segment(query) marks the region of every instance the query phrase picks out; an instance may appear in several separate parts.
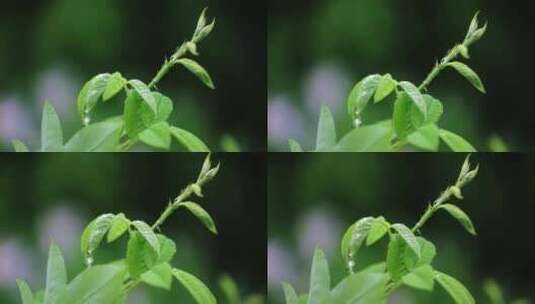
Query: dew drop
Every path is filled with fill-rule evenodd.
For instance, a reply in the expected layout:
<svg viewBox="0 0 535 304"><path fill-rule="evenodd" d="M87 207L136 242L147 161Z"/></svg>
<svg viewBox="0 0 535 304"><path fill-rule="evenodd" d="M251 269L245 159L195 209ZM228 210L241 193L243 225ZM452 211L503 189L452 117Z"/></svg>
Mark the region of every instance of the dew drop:
<svg viewBox="0 0 535 304"><path fill-rule="evenodd" d="M362 124L362 121L360 117L356 117L353 122L355 128L359 128Z"/></svg>

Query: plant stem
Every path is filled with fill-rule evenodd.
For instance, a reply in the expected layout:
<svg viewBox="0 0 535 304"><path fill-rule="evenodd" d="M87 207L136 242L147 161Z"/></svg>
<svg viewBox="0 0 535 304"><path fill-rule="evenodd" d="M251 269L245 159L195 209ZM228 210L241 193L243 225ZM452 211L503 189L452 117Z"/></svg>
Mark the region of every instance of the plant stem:
<svg viewBox="0 0 535 304"><path fill-rule="evenodd" d="M177 62L177 60L184 56L187 52L186 44L184 42L179 48L172 56L170 61L166 60L156 75L149 84L148 87L150 88L154 88L159 82L173 67Z"/></svg>
<svg viewBox="0 0 535 304"><path fill-rule="evenodd" d="M180 203L184 201L186 199L193 194L193 191L191 183L190 185L183 190L179 196L175 198L173 202L168 204L168 205L164 211L152 226L153 231L163 224L170 215L173 214L176 209L180 207Z"/></svg>
<svg viewBox="0 0 535 304"><path fill-rule="evenodd" d="M449 200L454 194L452 188L453 190L453 186L451 186L441 193L441 195L432 203L434 204L429 205L422 217L420 219L412 229L413 233L414 232L420 229L432 216L439 208L442 204Z"/></svg>
<svg viewBox="0 0 535 304"><path fill-rule="evenodd" d="M435 66L418 88L421 90L425 89L438 75L446 66L446 65L458 56L460 52L459 45L458 45L451 49L445 57L438 63Z"/></svg>

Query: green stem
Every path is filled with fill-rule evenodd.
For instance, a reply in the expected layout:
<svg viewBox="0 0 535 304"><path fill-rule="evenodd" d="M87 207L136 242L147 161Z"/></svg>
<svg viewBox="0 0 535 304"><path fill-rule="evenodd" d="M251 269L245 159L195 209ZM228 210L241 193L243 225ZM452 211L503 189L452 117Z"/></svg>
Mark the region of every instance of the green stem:
<svg viewBox="0 0 535 304"><path fill-rule="evenodd" d="M184 43L183 43L171 58L171 60L166 60L156 75L149 84L148 87L150 88L154 88L160 81L176 64L178 59L179 59L184 56L187 52L186 44Z"/></svg>
<svg viewBox="0 0 535 304"><path fill-rule="evenodd" d="M420 219L411 230L414 232L420 229L432 216L439 208L442 204L448 201L454 195L453 193L452 186L450 186L443 192L441 194L426 210L422 217Z"/></svg>
<svg viewBox="0 0 535 304"><path fill-rule="evenodd" d="M420 84L419 89L420 90L427 88L430 84L447 65L449 63L453 60L458 56L460 52L459 45L458 45L451 49L445 57L438 63L435 66L422 83Z"/></svg>

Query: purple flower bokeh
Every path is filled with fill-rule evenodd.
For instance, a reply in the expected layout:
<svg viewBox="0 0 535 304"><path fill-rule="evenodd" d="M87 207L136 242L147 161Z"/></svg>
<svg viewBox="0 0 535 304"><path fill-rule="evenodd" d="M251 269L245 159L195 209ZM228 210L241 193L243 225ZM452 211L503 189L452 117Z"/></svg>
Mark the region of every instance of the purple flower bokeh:
<svg viewBox="0 0 535 304"><path fill-rule="evenodd" d="M268 140L273 143L278 144L286 144L289 138L300 140L305 136L303 119L300 113L292 104L288 97L281 95L268 99Z"/></svg>
<svg viewBox="0 0 535 304"><path fill-rule="evenodd" d="M297 277L295 269L295 263L293 258L289 251L277 240L268 240L268 247L267 257L268 265L268 274L267 278L268 282L268 289L276 289L280 288L280 283L283 281L294 281Z"/></svg>
<svg viewBox="0 0 535 304"><path fill-rule="evenodd" d="M298 228L299 252L302 258L306 259L310 259L316 247L318 246L324 250L327 254L333 254L338 247L341 231L341 227L337 218L333 213L328 210L320 208L317 208L305 213L299 221Z"/></svg>
<svg viewBox="0 0 535 304"><path fill-rule="evenodd" d="M47 70L46 70L37 78L35 86L35 94L39 105L42 109L45 101L51 102L61 118L75 113L76 106L77 92L80 88L78 83L68 70L61 67L53 67Z"/></svg>
<svg viewBox="0 0 535 304"><path fill-rule="evenodd" d="M350 82L348 74L343 69L337 65L329 63L326 63L315 66L306 77L304 82L303 91L304 100L309 112L315 117L319 112L322 105L328 106L332 112L336 112L339 107L343 105L349 93L350 86Z"/></svg>
<svg viewBox="0 0 535 304"><path fill-rule="evenodd" d="M0 240L0 287L14 287L14 283L16 279L22 279L31 281L36 276L33 263L32 265L33 258L31 253L32 251L27 248L16 239L8 239L4 241Z"/></svg>
<svg viewBox="0 0 535 304"><path fill-rule="evenodd" d="M29 110L24 107L21 101L14 97L9 97L5 99L0 99L0 138L5 141L10 141L14 139L27 140L32 137L34 130L33 123L32 125L33 118Z"/></svg>

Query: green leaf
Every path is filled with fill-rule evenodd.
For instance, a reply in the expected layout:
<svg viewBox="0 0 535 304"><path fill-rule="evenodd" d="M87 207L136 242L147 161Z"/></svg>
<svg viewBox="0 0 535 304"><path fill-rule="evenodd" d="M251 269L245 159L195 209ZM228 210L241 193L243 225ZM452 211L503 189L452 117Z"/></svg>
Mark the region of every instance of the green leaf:
<svg viewBox="0 0 535 304"><path fill-rule="evenodd" d="M29 152L29 150L27 146L22 142L18 140L14 140L13 139L12 144L14 148L15 152Z"/></svg>
<svg viewBox="0 0 535 304"><path fill-rule="evenodd" d="M399 224L394 224L393 223L392 228L398 232L401 237L409 247L416 255L416 256L420 257L420 247L415 236L411 230L406 226L402 224L397 223Z"/></svg>
<svg viewBox="0 0 535 304"><path fill-rule="evenodd" d="M424 115L425 118L427 114L427 106L424 98L417 87L413 84L409 82L404 81L399 83L401 87L408 95L423 115Z"/></svg>
<svg viewBox="0 0 535 304"><path fill-rule="evenodd" d="M170 290L172 282L172 267L167 263L163 263L153 267L148 271L142 274L140 278L145 283L149 285L157 288L161 288L166 290Z"/></svg>
<svg viewBox="0 0 535 304"><path fill-rule="evenodd" d="M430 265L436 255L436 248L432 242L426 240L422 237L417 237L417 240L420 246L420 256L418 257L408 246L405 250L404 260L406 267L410 270L420 266L426 265Z"/></svg>
<svg viewBox="0 0 535 304"><path fill-rule="evenodd" d="M87 114L92 110L99 100L104 92L107 86L109 80L111 75L108 73L97 75L87 82L82 89L79 94L77 101L77 106L79 115L83 118Z"/></svg>
<svg viewBox="0 0 535 304"><path fill-rule="evenodd" d="M215 304L217 303L215 298L211 291L207 288L205 284L196 277L189 273L179 269L173 269L173 274L176 279L185 287L196 301L197 303L202 304Z"/></svg>
<svg viewBox="0 0 535 304"><path fill-rule="evenodd" d="M189 152L210 152L207 146L198 137L191 133L183 129L177 127L171 126L170 129L172 135L176 138L178 142L185 146Z"/></svg>
<svg viewBox="0 0 535 304"><path fill-rule="evenodd" d="M457 304L474 304L476 303L474 299L468 290L459 281L452 277L446 274L436 271L435 274L435 279L449 294L455 302Z"/></svg>
<svg viewBox="0 0 535 304"><path fill-rule="evenodd" d="M476 232L473 224L468 215L462 210L458 207L454 205L450 204L443 204L438 208L446 210L451 216L452 216L471 234L475 236Z"/></svg>
<svg viewBox="0 0 535 304"><path fill-rule="evenodd" d="M168 97L162 94L157 92L153 92L153 95L156 101L157 105L157 109L158 109L156 117L156 121L167 121L169 117L173 110L173 104L172 100Z"/></svg>
<svg viewBox="0 0 535 304"><path fill-rule="evenodd" d="M168 122L162 121L151 126L143 131L139 135L139 139L144 143L150 146L157 148L164 149L168 150L170 148L171 140L170 128Z"/></svg>
<svg viewBox="0 0 535 304"><path fill-rule="evenodd" d="M384 217L380 216L382 217L375 218L368 233L368 234L366 242L367 247L372 245L378 241L388 232L390 228L390 224L386 221Z"/></svg>
<svg viewBox="0 0 535 304"><path fill-rule="evenodd" d="M89 125L79 130L65 145L65 152L112 152L117 150L123 124L122 120L110 120Z"/></svg>
<svg viewBox="0 0 535 304"><path fill-rule="evenodd" d="M144 239L139 232L132 232L130 236L127 246L126 261L127 268L130 275L134 278L138 278L142 274L150 269L150 267L154 265L153 263L149 264L145 261L156 260L152 254L150 253L154 254L152 249L149 248L147 243Z"/></svg>
<svg viewBox="0 0 535 304"><path fill-rule="evenodd" d="M506 302L501 289L494 279L486 279L483 285L483 288L487 296L491 301L492 304L506 304Z"/></svg>
<svg viewBox="0 0 535 304"><path fill-rule="evenodd" d="M470 143L460 136L452 132L442 129L441 129L439 133L440 137L449 147L449 148L455 152L477 152L473 146Z"/></svg>
<svg viewBox="0 0 535 304"><path fill-rule="evenodd" d="M318 125L317 135L316 150L319 151L324 150L330 148L336 144L336 130L334 120L332 115L328 107L322 104L321 112Z"/></svg>
<svg viewBox="0 0 535 304"><path fill-rule="evenodd" d="M413 104L409 96L404 93L400 93L394 104L393 121L393 128L397 137L401 140L405 140L411 133L415 131L414 127L411 121L411 109Z"/></svg>
<svg viewBox="0 0 535 304"><path fill-rule="evenodd" d="M434 287L434 272L433 268L429 265L424 265L412 270L402 278L403 283L408 286L414 288L428 291L432 291Z"/></svg>
<svg viewBox="0 0 535 304"><path fill-rule="evenodd" d="M81 237L81 251L86 259L92 259L92 254L98 247L111 226L112 221L116 216L112 214L104 214L99 216L89 223L84 230Z"/></svg>
<svg viewBox="0 0 535 304"><path fill-rule="evenodd" d="M285 282L283 282L281 283L284 291L285 296L286 304L298 304L298 297L293 287L289 284Z"/></svg>
<svg viewBox="0 0 535 304"><path fill-rule="evenodd" d="M390 151L390 139L392 132L392 121L386 121L354 129L345 135L338 143L334 150L342 152L383 152Z"/></svg>
<svg viewBox="0 0 535 304"><path fill-rule="evenodd" d="M360 115L365 108L375 92L379 82L381 80L382 76L375 74L366 77L354 86L348 98L347 102L348 110L348 114L352 117Z"/></svg>
<svg viewBox="0 0 535 304"><path fill-rule="evenodd" d="M408 245L403 240L398 234L391 235L391 238L388 247L386 263L386 267L393 281L396 282L400 281L404 275L408 273L409 271L405 263L405 251Z"/></svg>
<svg viewBox="0 0 535 304"><path fill-rule="evenodd" d="M19 289L20 297L21 295L22 304L33 304L34 300L32 292L29 286L25 281L17 279L16 281Z"/></svg>
<svg viewBox="0 0 535 304"><path fill-rule="evenodd" d="M408 142L412 145L418 148L423 150L436 152L439 148L440 139L439 138L439 128L435 124L431 124L420 128L408 136Z"/></svg>
<svg viewBox="0 0 535 304"><path fill-rule="evenodd" d="M107 236L107 242L109 243L114 241L123 235L128 230L130 223L130 222L125 216L122 212L113 218L110 224L110 228L109 228Z"/></svg>
<svg viewBox="0 0 535 304"><path fill-rule="evenodd" d="M463 63L459 62L452 62L447 64L447 66L454 68L458 72L464 77L478 90L483 93L487 93L482 82L478 75L469 67Z"/></svg>
<svg viewBox="0 0 535 304"><path fill-rule="evenodd" d="M314 255L310 277L310 283L309 298L307 304L314 304L327 303L324 301L328 301L329 297L330 285L330 279L329 266L325 256L324 252L318 248L316 248Z"/></svg>
<svg viewBox="0 0 535 304"><path fill-rule="evenodd" d="M146 84L139 80L134 79L134 80L127 81L133 88L141 97L143 101L147 104L152 111L153 113L157 113L157 106L156 101L150 89Z"/></svg>
<svg viewBox="0 0 535 304"><path fill-rule="evenodd" d="M419 109L414 105L412 106L411 111L411 120L414 126L417 128L431 124L437 124L439 121L443 113L443 105L439 100L434 98L430 95L423 95L426 103L427 113L425 116L421 113Z"/></svg>
<svg viewBox="0 0 535 304"><path fill-rule="evenodd" d="M91 267L86 269L77 276L68 286L66 292L57 303L84 304L122 303L120 301L125 295L122 284L126 273L123 263L112 263L114 264L100 265Z"/></svg>
<svg viewBox="0 0 535 304"><path fill-rule="evenodd" d="M157 235L160 246L160 255L158 256L153 252L151 248L148 247L148 244L145 244L146 249L147 249L144 256L144 260L146 264L150 269L153 265L157 265L163 263L170 263L176 253L176 245L174 241L161 234Z"/></svg>
<svg viewBox="0 0 535 304"><path fill-rule="evenodd" d="M127 82L127 81L118 71L110 76L103 94L103 101L107 101L113 97L124 88Z"/></svg>
<svg viewBox="0 0 535 304"><path fill-rule="evenodd" d="M153 123L155 119L155 115L147 104L146 104L138 93L134 91L130 91L127 95L125 102L123 117L125 125L125 130L129 138L133 139L137 138L138 134L144 130Z"/></svg>
<svg viewBox="0 0 535 304"><path fill-rule="evenodd" d="M62 151L63 145L63 134L61 124L58 115L53 107L49 102L45 102L42 116L41 131L41 136L42 152L58 152Z"/></svg>
<svg viewBox="0 0 535 304"><path fill-rule="evenodd" d="M205 227L212 232L212 233L217 234L217 230L214 222L210 215L199 205L193 202L184 202L179 204L180 207L185 207L202 222Z"/></svg>
<svg viewBox="0 0 535 304"><path fill-rule="evenodd" d="M132 222L132 224L146 241L150 246L154 252L158 257L160 254L160 244L158 238L150 226L146 223L142 221L137 220Z"/></svg>
<svg viewBox="0 0 535 304"><path fill-rule="evenodd" d="M342 239L341 244L341 252L344 259L347 263L354 257L366 239L374 222L375 222L375 218L371 217L366 217L361 219L360 219L348 228Z"/></svg>
<svg viewBox="0 0 535 304"><path fill-rule="evenodd" d="M207 71L201 66L196 62L193 60L185 58L182 59L178 60L177 63L181 64L185 67L192 73L198 77L205 85L212 89L216 89L211 78Z"/></svg>
<svg viewBox="0 0 535 304"><path fill-rule="evenodd" d="M225 296L228 304L240 304L242 303L238 287L236 283L230 276L225 274L226 275L221 276L219 280L219 284L220 288Z"/></svg>
<svg viewBox="0 0 535 304"><path fill-rule="evenodd" d="M387 274L381 273L359 272L351 275L347 277L336 286L331 293L331 301L326 303L363 304L386 304L386 286L388 279Z"/></svg>
<svg viewBox="0 0 535 304"><path fill-rule="evenodd" d="M304 152L303 149L300 144L296 141L292 139L289 139L288 142L290 147L290 151L293 152Z"/></svg>
<svg viewBox="0 0 535 304"><path fill-rule="evenodd" d="M393 92L397 85L397 83L392 77L390 74L385 74L380 80L377 86L377 88L374 97L374 102L377 103L383 100Z"/></svg>
<svg viewBox="0 0 535 304"><path fill-rule="evenodd" d="M64 259L62 254L58 246L54 243L52 243L49 249L47 268L46 283L44 298L44 304L55 304L60 296L64 291L66 287L67 281L67 276Z"/></svg>

